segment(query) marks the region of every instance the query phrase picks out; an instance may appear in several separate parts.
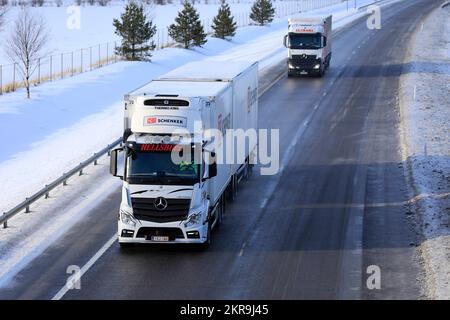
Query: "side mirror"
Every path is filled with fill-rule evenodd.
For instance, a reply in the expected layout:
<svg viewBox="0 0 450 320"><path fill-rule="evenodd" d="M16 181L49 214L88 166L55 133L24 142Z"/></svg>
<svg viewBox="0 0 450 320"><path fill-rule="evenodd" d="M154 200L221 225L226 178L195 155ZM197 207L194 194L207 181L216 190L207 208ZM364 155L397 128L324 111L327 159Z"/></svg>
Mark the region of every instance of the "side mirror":
<svg viewBox="0 0 450 320"><path fill-rule="evenodd" d="M123 176L121 176L117 175L117 159L118 151L122 151L122 149L115 149L110 151L110 174L112 175L120 178L123 179Z"/></svg>
<svg viewBox="0 0 450 320"><path fill-rule="evenodd" d="M283 40L283 44L287 49L288 47L288 35L285 35Z"/></svg>

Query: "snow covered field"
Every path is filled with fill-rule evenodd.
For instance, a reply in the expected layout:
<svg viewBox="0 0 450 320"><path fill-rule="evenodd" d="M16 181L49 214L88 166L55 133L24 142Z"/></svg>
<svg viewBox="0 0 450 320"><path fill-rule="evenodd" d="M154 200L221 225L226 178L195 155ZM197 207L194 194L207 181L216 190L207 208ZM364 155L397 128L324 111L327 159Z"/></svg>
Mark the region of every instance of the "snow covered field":
<svg viewBox="0 0 450 320"><path fill-rule="evenodd" d="M407 165L407 171L411 184L412 210L417 218L420 230L424 238L420 248L425 271L426 297L434 299L450 299L450 134L450 5L444 9L438 9L429 16L417 32L406 62L410 72L404 74L401 79L401 102L403 125L403 155Z"/></svg>
<svg viewBox="0 0 450 320"><path fill-rule="evenodd" d="M203 59L228 60L259 60L261 72L285 59L286 53L282 43L282 37L286 31L286 19L281 19L266 27L251 26L239 29L232 42L211 38L204 47L191 50L168 48L155 52L152 63L138 62L121 62L87 73L35 87L32 101L24 101L22 92L0 96L0 134L8 144L0 152L0 173L2 177L2 191L0 195L0 212L7 210L98 150L102 148L122 134L122 98L123 94L160 75L187 62ZM20 214L9 222L9 228L0 231L0 279L10 271L14 272L41 252L65 230L82 218L92 204L111 194L121 184L107 175L107 164L104 160L100 166L87 168L88 175L71 179L65 193L60 188L51 194L55 198L39 201L32 207L32 214ZM320 10L316 13L333 13L335 30L362 16L365 12L347 11L346 3ZM36 230L40 231L32 240L22 235L37 234ZM375 2L372 0L360 0L361 5Z"/></svg>

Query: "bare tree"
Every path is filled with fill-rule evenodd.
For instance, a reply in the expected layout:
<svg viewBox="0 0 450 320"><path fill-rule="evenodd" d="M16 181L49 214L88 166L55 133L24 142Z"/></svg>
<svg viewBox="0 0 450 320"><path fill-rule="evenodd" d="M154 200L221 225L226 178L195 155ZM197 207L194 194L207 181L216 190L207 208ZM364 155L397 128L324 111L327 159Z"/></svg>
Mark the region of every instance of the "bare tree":
<svg viewBox="0 0 450 320"><path fill-rule="evenodd" d="M23 8L13 26L11 35L10 36L6 43L5 51L9 58L18 65L18 70L23 80L27 93L27 98L30 98L30 79L38 64L38 59L41 55L43 50L49 39L49 34L45 24L45 22L41 16L35 16L31 15L27 8Z"/></svg>
<svg viewBox="0 0 450 320"><path fill-rule="evenodd" d="M6 5L2 5L0 2L0 32L2 29L2 27L4 23L7 11L8 11L8 7Z"/></svg>

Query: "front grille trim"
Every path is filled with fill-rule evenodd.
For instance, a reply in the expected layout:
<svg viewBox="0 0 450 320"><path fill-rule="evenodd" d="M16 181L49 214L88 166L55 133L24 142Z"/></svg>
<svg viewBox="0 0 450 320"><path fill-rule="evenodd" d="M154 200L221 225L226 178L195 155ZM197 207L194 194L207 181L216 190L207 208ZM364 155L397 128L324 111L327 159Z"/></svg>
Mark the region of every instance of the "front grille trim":
<svg viewBox="0 0 450 320"><path fill-rule="evenodd" d="M189 212L190 204L190 199L167 199L168 205L165 210L157 210L154 205L155 198L136 198L131 198L133 210L133 213L136 219L146 221L163 223L168 222L181 221L186 220Z"/></svg>

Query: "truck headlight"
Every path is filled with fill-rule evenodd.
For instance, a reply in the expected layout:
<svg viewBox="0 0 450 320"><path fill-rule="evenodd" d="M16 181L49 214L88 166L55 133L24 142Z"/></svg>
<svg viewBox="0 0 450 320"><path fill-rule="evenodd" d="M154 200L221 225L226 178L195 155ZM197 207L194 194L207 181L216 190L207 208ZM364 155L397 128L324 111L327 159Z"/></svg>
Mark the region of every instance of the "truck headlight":
<svg viewBox="0 0 450 320"><path fill-rule="evenodd" d="M196 225L201 223L201 219L202 215L201 212L196 212L189 215L186 222L185 221L185 226L186 228L192 226Z"/></svg>
<svg viewBox="0 0 450 320"><path fill-rule="evenodd" d="M293 64L289 63L288 64L288 68L292 69L296 68L295 67Z"/></svg>
<svg viewBox="0 0 450 320"><path fill-rule="evenodd" d="M123 210L120 210L120 218L121 222L127 225L134 227L136 226L136 222L137 222L133 215Z"/></svg>
<svg viewBox="0 0 450 320"><path fill-rule="evenodd" d="M320 68L320 64L316 64L314 67L314 69L319 69Z"/></svg>

